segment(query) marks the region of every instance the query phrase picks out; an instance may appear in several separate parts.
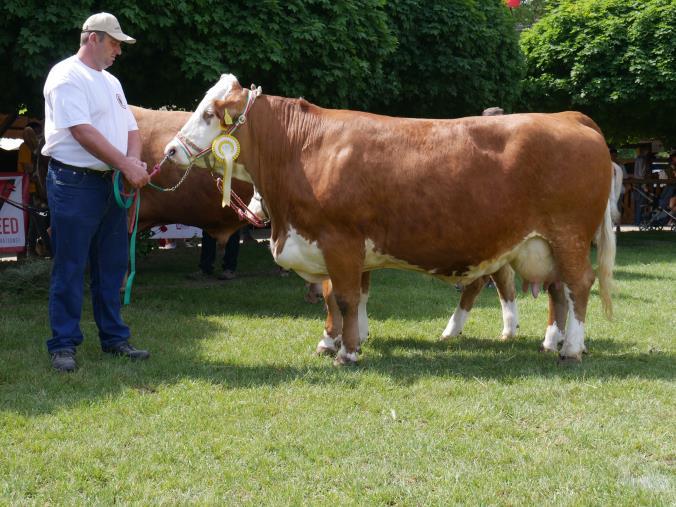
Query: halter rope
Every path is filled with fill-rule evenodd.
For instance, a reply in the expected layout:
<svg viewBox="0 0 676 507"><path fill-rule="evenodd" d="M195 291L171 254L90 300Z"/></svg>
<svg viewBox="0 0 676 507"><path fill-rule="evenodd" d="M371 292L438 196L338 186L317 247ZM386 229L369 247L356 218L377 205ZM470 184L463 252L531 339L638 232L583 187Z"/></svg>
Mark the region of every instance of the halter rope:
<svg viewBox="0 0 676 507"><path fill-rule="evenodd" d="M138 231L138 218L140 211L140 190L136 189L127 194L121 191L120 171L115 169L113 175L113 184L114 194L117 205L127 210L135 203L129 222L128 230L131 235L130 242L130 271L125 288L124 301L125 306L130 303L131 289L136 272L135 265L136 236ZM196 161L212 151L212 145L204 150L179 131L175 136L181 149L185 152L189 162L188 167L181 178L173 187L165 188L149 182L150 187L162 192L175 191L185 180ZM231 206L241 220L245 220L257 227L264 227L267 222L260 221L235 192L231 189L231 196L234 204ZM257 96L261 93L261 89L252 85L247 97L247 103L243 112L229 129L221 128L228 136L233 133L247 120L247 116ZM165 156L160 163L156 164L150 174L150 178L160 172L161 167L169 156ZM221 188L222 182L219 177L216 181L217 188ZM193 155L191 147L197 152ZM207 158L206 165L210 165Z"/></svg>

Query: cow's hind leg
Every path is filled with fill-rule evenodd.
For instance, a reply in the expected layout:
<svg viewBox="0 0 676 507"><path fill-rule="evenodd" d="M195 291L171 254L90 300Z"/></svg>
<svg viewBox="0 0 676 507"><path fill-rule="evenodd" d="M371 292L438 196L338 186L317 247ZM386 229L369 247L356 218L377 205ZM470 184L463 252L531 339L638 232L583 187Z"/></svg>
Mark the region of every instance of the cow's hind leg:
<svg viewBox="0 0 676 507"><path fill-rule="evenodd" d="M571 252L570 250L565 258L560 258L558 263L560 278L564 285L564 294L568 304L568 316L566 330L562 347L560 351L560 359L564 361L580 361L582 353L586 350L584 340L586 311L591 287L594 281L595 277L589 258L589 241L585 241Z"/></svg>
<svg viewBox="0 0 676 507"><path fill-rule="evenodd" d="M360 345L368 339L369 331L367 308L367 304L369 296L370 284L370 272L364 272L361 276L361 288L359 305L358 310L359 339Z"/></svg>
<svg viewBox="0 0 676 507"><path fill-rule="evenodd" d="M323 298L325 302L326 316L324 331L322 339L319 342L316 349L317 354L324 355L335 355L341 345L343 321L342 315L338 307L333 291L333 287L330 279L325 279L322 283L322 290Z"/></svg>
<svg viewBox="0 0 676 507"><path fill-rule="evenodd" d="M489 278L488 276L482 276L464 287L461 296L459 303L449 321L441 336L440 340L447 340L461 334L469 314L478 295L481 291Z"/></svg>
<svg viewBox="0 0 676 507"><path fill-rule="evenodd" d="M558 283L553 283L548 286L549 302L549 311L548 324L543 341L540 348L540 352L558 352L558 344L562 342L564 338L568 309L568 302L566 298L562 284Z"/></svg>

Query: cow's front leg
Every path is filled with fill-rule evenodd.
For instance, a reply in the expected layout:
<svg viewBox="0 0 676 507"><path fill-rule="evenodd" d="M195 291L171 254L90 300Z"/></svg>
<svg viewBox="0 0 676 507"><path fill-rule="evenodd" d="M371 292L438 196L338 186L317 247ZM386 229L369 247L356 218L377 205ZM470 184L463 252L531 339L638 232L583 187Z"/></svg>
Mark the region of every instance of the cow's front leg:
<svg viewBox="0 0 676 507"><path fill-rule="evenodd" d="M360 297L359 290L343 291L336 290L335 295L336 301L343 318L343 329L341 346L334 361L335 366L354 365L357 361L357 356L359 349L358 307Z"/></svg>
<svg viewBox="0 0 676 507"><path fill-rule="evenodd" d="M336 301L333 291L331 280L327 278L322 283L322 291L326 312L326 317L324 331L322 338L319 342L316 349L317 354L322 355L335 355L341 345L343 321L342 315Z"/></svg>
<svg viewBox="0 0 676 507"><path fill-rule="evenodd" d="M549 311L548 324L543 341L540 348L540 352L558 352L558 344L564 340L564 334L566 325L568 309L568 303L566 299L562 285L559 283L553 283L548 286L549 302Z"/></svg>
<svg viewBox="0 0 676 507"><path fill-rule="evenodd" d="M571 250L566 258L566 263L559 262L559 270L564 286L564 293L568 306L568 316L564 340L559 353L560 361L581 361L582 353L586 351L585 342L585 322L589 293L595 279L595 275L588 257L588 242L581 243Z"/></svg>
<svg viewBox="0 0 676 507"><path fill-rule="evenodd" d="M318 355L335 355L342 343L342 336L343 318L333 293L333 288L330 279L326 279L322 284L322 293L325 304L326 313L327 313L323 335L317 346L316 351ZM367 303L369 294L370 282L370 272L364 272L361 278L361 290L358 311L359 341L360 345L367 340L369 332L367 309Z"/></svg>
<svg viewBox="0 0 676 507"><path fill-rule="evenodd" d="M510 265L505 265L492 275L500 300L502 310L503 324L503 328L501 336L501 340L508 340L515 337L518 326L518 314L516 302L516 292L514 280L516 274Z"/></svg>
<svg viewBox="0 0 676 507"><path fill-rule="evenodd" d="M363 242L357 243L353 238L338 237L333 244L326 245L323 249L326 265L332 284L335 301L343 320L341 346L336 355L334 365L351 365L356 363L359 346L359 307L361 296L361 279L364 254ZM342 246L338 249L336 245Z"/></svg>

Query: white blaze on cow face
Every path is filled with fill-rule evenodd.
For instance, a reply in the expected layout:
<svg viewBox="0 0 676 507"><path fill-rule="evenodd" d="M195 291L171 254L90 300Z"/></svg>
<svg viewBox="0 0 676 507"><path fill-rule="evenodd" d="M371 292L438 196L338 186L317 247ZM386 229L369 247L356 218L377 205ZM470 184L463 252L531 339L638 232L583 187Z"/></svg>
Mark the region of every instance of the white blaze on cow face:
<svg viewBox="0 0 676 507"><path fill-rule="evenodd" d="M187 141L189 151L194 155L200 150L208 148L221 131L220 120L212 113L213 100L223 100L230 92L234 84L238 82L235 76L228 74L223 74L219 80L206 94L192 115L179 132L181 137ZM165 146L164 153L171 161L180 166L187 167L190 163L190 157L176 136ZM206 167L204 159L196 160L195 164L201 167Z"/></svg>

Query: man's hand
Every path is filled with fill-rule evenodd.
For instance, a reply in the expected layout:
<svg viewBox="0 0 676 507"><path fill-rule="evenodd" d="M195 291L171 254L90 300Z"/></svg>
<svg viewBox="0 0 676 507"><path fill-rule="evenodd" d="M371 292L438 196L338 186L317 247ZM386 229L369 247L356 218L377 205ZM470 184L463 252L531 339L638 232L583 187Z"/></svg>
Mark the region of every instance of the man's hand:
<svg viewBox="0 0 676 507"><path fill-rule="evenodd" d="M141 188L150 182L150 177L147 171L147 164L134 157L124 157L122 161L117 168L121 171L125 178L133 188L137 189Z"/></svg>
<svg viewBox="0 0 676 507"><path fill-rule="evenodd" d="M70 127L70 131L77 142L81 144L84 149L100 160L113 167L121 171L124 176L133 188L140 188L144 186L149 182L150 178L147 172L146 164L133 155L140 154L140 139L138 131L131 131L129 134L131 152L130 156L126 156L109 143L94 127L88 124L82 124Z"/></svg>

